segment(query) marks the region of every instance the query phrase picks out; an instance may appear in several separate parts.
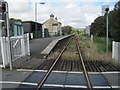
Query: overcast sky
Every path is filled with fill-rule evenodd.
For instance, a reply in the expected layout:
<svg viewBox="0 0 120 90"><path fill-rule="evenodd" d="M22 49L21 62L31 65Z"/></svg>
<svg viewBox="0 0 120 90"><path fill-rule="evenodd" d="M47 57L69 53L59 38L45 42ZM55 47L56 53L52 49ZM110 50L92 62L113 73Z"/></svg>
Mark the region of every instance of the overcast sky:
<svg viewBox="0 0 120 90"><path fill-rule="evenodd" d="M9 3L10 17L10 18L14 18L21 19L24 21L31 21L29 20L35 21L35 2L45 2L45 4L43 5L39 4L37 5L38 11L37 9L38 17L38 22L41 23L42 23L48 19L49 19L49 16L51 13L55 15L62 24L62 26L66 25L70 25L77 28L85 27L93 22L96 17L101 16L102 6L103 5L109 5L111 10L113 9L115 4L118 0L5 0Z"/></svg>

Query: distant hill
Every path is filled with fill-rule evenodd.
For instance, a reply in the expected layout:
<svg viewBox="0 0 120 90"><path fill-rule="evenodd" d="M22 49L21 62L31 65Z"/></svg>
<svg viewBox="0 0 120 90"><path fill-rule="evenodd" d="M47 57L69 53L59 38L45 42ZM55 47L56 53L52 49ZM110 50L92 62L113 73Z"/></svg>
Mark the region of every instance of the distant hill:
<svg viewBox="0 0 120 90"><path fill-rule="evenodd" d="M74 28L80 30L84 30L86 28Z"/></svg>

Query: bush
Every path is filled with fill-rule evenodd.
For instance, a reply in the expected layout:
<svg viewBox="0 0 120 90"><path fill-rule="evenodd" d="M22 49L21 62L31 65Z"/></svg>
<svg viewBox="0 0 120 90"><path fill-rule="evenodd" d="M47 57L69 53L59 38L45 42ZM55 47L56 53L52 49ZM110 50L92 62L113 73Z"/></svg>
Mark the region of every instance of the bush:
<svg viewBox="0 0 120 90"><path fill-rule="evenodd" d="M104 37L94 37L94 42L93 40L95 48L99 51L106 52L106 38ZM108 47L108 51L111 52L112 50L112 41L113 40L109 39Z"/></svg>

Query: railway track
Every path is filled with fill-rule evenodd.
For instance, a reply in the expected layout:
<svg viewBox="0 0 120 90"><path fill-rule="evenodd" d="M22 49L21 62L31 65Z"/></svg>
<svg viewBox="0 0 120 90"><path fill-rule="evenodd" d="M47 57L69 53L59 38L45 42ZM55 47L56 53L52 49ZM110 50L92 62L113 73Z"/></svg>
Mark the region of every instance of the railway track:
<svg viewBox="0 0 120 90"><path fill-rule="evenodd" d="M110 63L104 62L106 61L89 60L83 60L82 54L81 54L79 46L80 46L78 41L77 38L74 37L70 39L66 42L66 44L64 43L65 46L61 48L60 45L58 45L61 49L60 50L58 49L59 54L55 55L55 59L48 57L48 59L43 62L37 69L40 70L45 70L45 72L39 72L34 71L24 82L28 82L28 81L34 84L35 84L36 81L36 85L33 88L37 89L35 90L40 90L45 88L49 88L49 85L52 85L52 87L57 87L61 86L62 88L71 87L76 88L76 86L74 85L78 85L77 88L79 87L80 89L85 88L91 90L97 87L103 89L105 85L109 88L111 89L111 87L107 81L104 76L101 72L112 71L119 71L119 69ZM78 76L77 76L77 80L79 80L78 84L74 84L76 83L70 81L69 83L66 81L69 81L70 75L73 75L70 77L74 79L74 75L77 75L79 74L79 79ZM61 77L59 78L64 78L65 81L62 81L65 83L61 83L61 79L57 80L57 83L56 80L58 78L60 74ZM74 71L75 73L77 70L77 73L73 74L70 73L70 71ZM55 71L60 72L62 72L58 74L57 72L56 74L54 73ZM56 52L54 49L55 53L54 52L51 54L56 54ZM95 72L99 72L99 74L93 73ZM22 87L24 87L24 85L19 86ZM67 56L66 55L66 54L71 54ZM49 80L53 79L50 82ZM68 84L70 83L72 83L73 84ZM103 86L103 87L100 86L104 85ZM56 75L58 76L54 76L55 75ZM45 86L48 85L47 87ZM27 86L30 87L32 86ZM65 74L64 72L65 70ZM56 78L54 77L58 77ZM48 80L49 82L48 84ZM52 78L51 77L52 75Z"/></svg>
<svg viewBox="0 0 120 90"><path fill-rule="evenodd" d="M77 63L73 61L74 65L72 66L70 65L73 65L69 63L71 63L69 59L68 62L65 62L65 66L63 66L63 68L67 68L69 70L73 69L72 68L73 66L75 70L78 68L76 67L80 65L80 67L84 75L84 77L86 81L86 85L89 90L92 90L93 89L90 79L89 75L85 66L85 65L81 52L80 53L79 43L77 39L78 38L75 38L76 44L77 52L79 59L79 61ZM55 67L56 67L58 61L60 61L60 59L63 54L68 46L70 42L70 39L67 44L65 46L61 52L55 60L53 60L53 62L51 66L40 82L38 84L36 88L36 90L40 90L49 76L54 68ZM62 67L62 62L61 65Z"/></svg>
<svg viewBox="0 0 120 90"><path fill-rule="evenodd" d="M86 68L88 72L105 72L116 71L120 71L119 69L112 64L104 61L92 60L84 60ZM69 59L65 60L59 60L54 68L54 70L61 71L82 71L80 65L79 66L80 61L76 60ZM47 60L41 64L38 69L41 70L48 70L54 61L55 60Z"/></svg>
<svg viewBox="0 0 120 90"><path fill-rule="evenodd" d="M68 46L60 59L60 61L59 59L55 67L54 66L54 70L61 71L82 71L82 70L79 64L80 62L77 51L75 43L75 39L73 40L71 40L69 45ZM101 72L116 71L120 71L120 69L109 62L108 62L101 60L84 60L85 66L88 72ZM42 70L48 70L54 61L56 57L52 58L49 58L42 63L41 64L37 69ZM57 44L57 48L55 48L55 49L52 53L54 56L56 53L56 51L58 55L57 56L59 55L62 49L65 44L62 40L61 44L60 42L58 46ZM48 57L51 56L50 54ZM68 40L64 41L67 42L67 41ZM73 58L74 57L76 58Z"/></svg>

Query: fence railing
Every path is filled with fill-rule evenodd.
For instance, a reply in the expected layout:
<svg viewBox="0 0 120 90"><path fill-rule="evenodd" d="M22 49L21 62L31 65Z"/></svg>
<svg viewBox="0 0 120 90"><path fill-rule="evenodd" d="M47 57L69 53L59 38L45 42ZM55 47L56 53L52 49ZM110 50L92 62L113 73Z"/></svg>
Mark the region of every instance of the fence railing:
<svg viewBox="0 0 120 90"><path fill-rule="evenodd" d="M2 37L0 38L1 40L1 52L2 56L3 66L4 67L9 64L10 61L9 60L10 55L11 55L12 61L16 60L24 56L29 55L30 55L29 39L29 34L26 34L22 36L15 36L17 37L13 36L15 37L10 37L10 40L11 52L9 51L8 46L8 38L6 37Z"/></svg>

